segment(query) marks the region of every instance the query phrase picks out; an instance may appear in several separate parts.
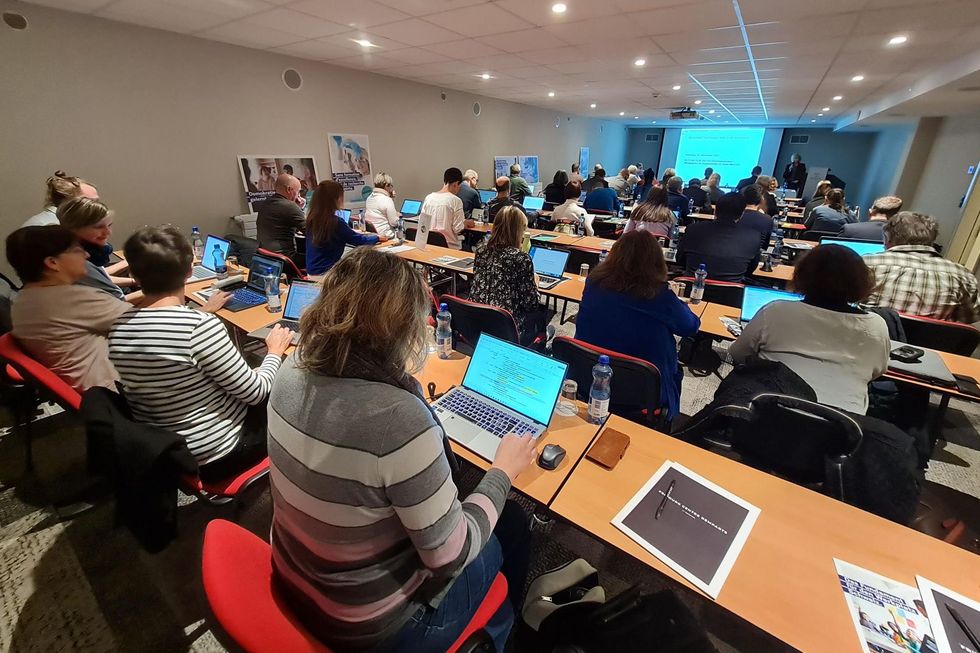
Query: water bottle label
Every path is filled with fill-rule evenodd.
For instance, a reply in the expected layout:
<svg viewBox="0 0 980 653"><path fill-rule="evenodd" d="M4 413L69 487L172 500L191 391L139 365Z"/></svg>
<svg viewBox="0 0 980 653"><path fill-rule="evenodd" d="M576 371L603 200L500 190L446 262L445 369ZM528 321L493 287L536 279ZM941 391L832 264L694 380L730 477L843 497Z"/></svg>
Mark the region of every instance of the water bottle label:
<svg viewBox="0 0 980 653"><path fill-rule="evenodd" d="M590 416L597 419L603 419L608 415L610 400L608 399L599 399L594 397L590 399L589 410Z"/></svg>
<svg viewBox="0 0 980 653"><path fill-rule="evenodd" d="M452 354L452 341L451 337L437 337L436 342L437 352L440 358L449 358Z"/></svg>

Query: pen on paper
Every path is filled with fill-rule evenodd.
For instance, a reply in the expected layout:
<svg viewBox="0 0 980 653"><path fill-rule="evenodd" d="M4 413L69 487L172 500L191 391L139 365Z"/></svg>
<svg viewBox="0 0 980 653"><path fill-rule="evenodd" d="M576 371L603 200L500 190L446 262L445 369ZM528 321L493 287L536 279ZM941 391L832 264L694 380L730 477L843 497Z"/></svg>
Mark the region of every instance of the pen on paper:
<svg viewBox="0 0 980 653"><path fill-rule="evenodd" d="M672 480L669 485L667 490L664 495L664 497L659 506L655 514L655 520L659 520L660 517L670 497L675 484L676 480Z"/></svg>

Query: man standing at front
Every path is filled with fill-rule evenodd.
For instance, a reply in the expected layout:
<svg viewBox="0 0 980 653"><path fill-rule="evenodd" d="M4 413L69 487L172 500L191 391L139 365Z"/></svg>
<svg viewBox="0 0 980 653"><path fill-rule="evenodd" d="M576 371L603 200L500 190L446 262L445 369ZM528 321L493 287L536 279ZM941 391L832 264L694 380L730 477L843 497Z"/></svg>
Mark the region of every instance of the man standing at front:
<svg viewBox="0 0 980 653"><path fill-rule="evenodd" d="M430 231L439 232L445 236L448 246L454 249L461 249L460 237L466 227L472 227L474 222L465 218L464 214L463 203L457 195L463 182L463 175L459 168L452 167L446 170L444 174L444 185L441 190L431 193L425 198L421 211L420 218L426 215L431 216Z"/></svg>
<svg viewBox="0 0 980 653"><path fill-rule="evenodd" d="M805 164L801 161L801 157L798 153L794 153L791 158L791 162L786 167L783 174L784 186L799 193L804 187L807 174Z"/></svg>
<svg viewBox="0 0 980 653"><path fill-rule="evenodd" d="M259 208L256 222L258 243L262 248L288 256L296 263L297 253L295 242L296 233L305 228L305 217L303 211L296 202L301 186L299 180L288 174L284 173L277 176L274 186L275 195L262 202Z"/></svg>

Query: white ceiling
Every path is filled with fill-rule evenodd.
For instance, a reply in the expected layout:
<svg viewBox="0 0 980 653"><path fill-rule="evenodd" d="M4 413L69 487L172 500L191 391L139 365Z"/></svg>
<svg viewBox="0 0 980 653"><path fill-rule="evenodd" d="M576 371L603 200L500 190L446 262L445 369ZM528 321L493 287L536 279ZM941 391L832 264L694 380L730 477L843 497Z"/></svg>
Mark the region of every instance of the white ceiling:
<svg viewBox="0 0 980 653"><path fill-rule="evenodd" d="M670 108L695 105L710 121L733 124L783 124L832 125L861 106L892 94L942 65L980 48L980 0L736 0L650 0L565 0L567 12L555 14L549 0L28 0L38 4L378 73L580 115L594 115L640 125L663 123ZM896 48L885 45L896 34L908 35L908 42ZM351 39L367 39L379 46L366 51ZM751 58L736 13L740 9ZM640 68L633 64L640 57L647 62ZM866 78L860 82L850 81L858 73Z"/></svg>

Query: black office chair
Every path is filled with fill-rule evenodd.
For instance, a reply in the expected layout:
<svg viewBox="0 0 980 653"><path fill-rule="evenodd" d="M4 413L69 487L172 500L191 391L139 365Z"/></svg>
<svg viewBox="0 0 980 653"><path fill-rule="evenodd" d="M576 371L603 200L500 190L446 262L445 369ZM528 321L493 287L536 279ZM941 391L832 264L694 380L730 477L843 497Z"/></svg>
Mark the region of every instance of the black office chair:
<svg viewBox="0 0 980 653"><path fill-rule="evenodd" d="M731 282L706 280L704 292L703 301L735 307L741 307L744 294L744 285ZM694 277L682 276L672 280L684 284L684 295L689 297L695 281Z"/></svg>
<svg viewBox="0 0 980 653"><path fill-rule="evenodd" d="M838 235L834 232L822 231L817 231L808 229L803 231L798 237L800 239L806 241L818 242L823 238L834 238Z"/></svg>
<svg viewBox="0 0 980 653"><path fill-rule="evenodd" d="M980 343L980 332L973 325L919 316L904 314L899 314L906 337L906 341L911 345L930 348L964 356L971 356Z"/></svg>
<svg viewBox="0 0 980 653"><path fill-rule="evenodd" d="M251 265L252 259L259 247L259 241L239 234L227 234L223 237L230 242L229 256L237 256L238 260L240 266L247 268Z"/></svg>
<svg viewBox="0 0 980 653"><path fill-rule="evenodd" d="M608 222L604 220L595 220L592 224L594 236L600 238L612 239L613 240L617 239L621 233L621 227L617 224Z"/></svg>
<svg viewBox="0 0 980 653"><path fill-rule="evenodd" d="M669 432L669 423L661 405L661 377L658 368L650 362L634 357L601 348L577 339L561 336L552 341L552 356L569 364L567 378L577 381L579 399L587 403L593 378L592 369L600 355L608 355L612 369L610 412L648 427Z"/></svg>
<svg viewBox="0 0 980 653"><path fill-rule="evenodd" d="M427 238L427 244L442 247L448 247L448 242L446 236L441 232L433 230L429 230ZM405 238L407 242L414 242L417 234L417 228L410 227L405 229Z"/></svg>

